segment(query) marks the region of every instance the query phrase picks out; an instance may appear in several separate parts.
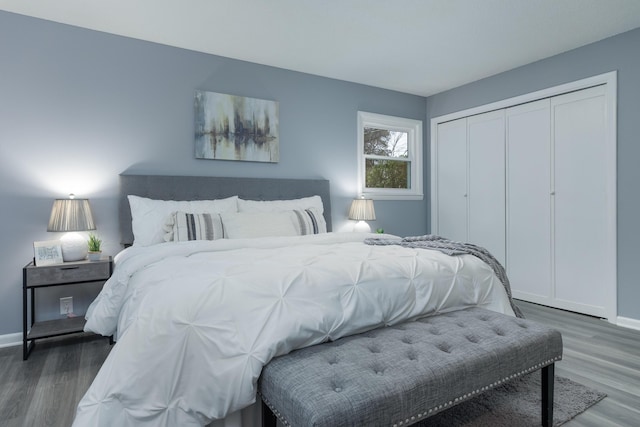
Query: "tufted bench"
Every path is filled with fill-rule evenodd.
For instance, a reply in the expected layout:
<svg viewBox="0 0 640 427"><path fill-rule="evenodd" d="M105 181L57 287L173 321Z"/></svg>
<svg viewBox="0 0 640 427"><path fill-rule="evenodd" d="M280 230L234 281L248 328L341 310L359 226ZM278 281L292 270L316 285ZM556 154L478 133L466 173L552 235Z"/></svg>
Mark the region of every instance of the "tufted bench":
<svg viewBox="0 0 640 427"><path fill-rule="evenodd" d="M263 401L263 425L275 426L277 417L287 426L397 426L410 425L521 375L542 369L542 425L552 426L554 362L562 358L562 341L560 333L531 321L496 313L479 308L470 308L375 330L295 351L274 359L264 368L259 381L259 392Z"/></svg>

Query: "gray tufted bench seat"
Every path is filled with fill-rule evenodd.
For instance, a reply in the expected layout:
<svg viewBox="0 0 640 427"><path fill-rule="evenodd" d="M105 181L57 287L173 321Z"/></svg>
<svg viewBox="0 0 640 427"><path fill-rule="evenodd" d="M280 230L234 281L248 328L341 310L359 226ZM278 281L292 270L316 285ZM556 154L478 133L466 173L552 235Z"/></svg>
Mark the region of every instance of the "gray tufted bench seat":
<svg viewBox="0 0 640 427"><path fill-rule="evenodd" d="M552 426L554 362L562 358L562 341L560 333L531 321L500 314L478 308L470 308L375 330L295 351L274 359L264 368L259 381L259 390L263 403L263 425L275 426L277 417L287 426L403 426L415 423L503 383L527 373L542 369L542 425Z"/></svg>

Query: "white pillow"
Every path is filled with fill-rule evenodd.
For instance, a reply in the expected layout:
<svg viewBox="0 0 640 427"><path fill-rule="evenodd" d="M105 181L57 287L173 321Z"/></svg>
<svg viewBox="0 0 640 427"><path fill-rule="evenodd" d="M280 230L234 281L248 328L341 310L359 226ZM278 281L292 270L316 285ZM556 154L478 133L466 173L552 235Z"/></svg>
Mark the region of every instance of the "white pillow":
<svg viewBox="0 0 640 427"><path fill-rule="evenodd" d="M323 204L321 197L317 195L314 196L296 199L286 200L260 201L238 199L238 212L277 212L297 210L303 210L313 208L318 210L321 215L324 211Z"/></svg>
<svg viewBox="0 0 640 427"><path fill-rule="evenodd" d="M169 216L174 212L178 211L194 213L212 213L237 212L237 206L238 196L233 196L225 199L190 201L173 201L157 200L131 195L128 198L131 210L132 222L132 229L134 237L133 245L140 246L147 246L164 242L164 226Z"/></svg>
<svg viewBox="0 0 640 427"><path fill-rule="evenodd" d="M296 226L293 210L284 212L244 213L221 213L225 237L232 239L241 238L274 237L281 236L296 236L300 234Z"/></svg>

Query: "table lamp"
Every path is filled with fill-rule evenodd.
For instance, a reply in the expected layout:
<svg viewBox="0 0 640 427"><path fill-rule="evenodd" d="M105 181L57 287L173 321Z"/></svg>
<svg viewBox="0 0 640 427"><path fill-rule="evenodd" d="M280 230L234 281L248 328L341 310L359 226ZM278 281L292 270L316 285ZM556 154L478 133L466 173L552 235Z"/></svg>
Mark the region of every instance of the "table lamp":
<svg viewBox="0 0 640 427"><path fill-rule="evenodd" d="M361 199L354 199L351 204L349 212L349 219L358 221L355 225L353 231L358 232L371 232L371 227L364 221L376 220L374 205L372 199L359 198Z"/></svg>
<svg viewBox="0 0 640 427"><path fill-rule="evenodd" d="M76 199L72 193L68 199L56 199L52 208L47 230L51 232L69 232L60 239L63 258L65 262L82 260L86 258L88 251L87 240L77 232L82 231L87 231L96 229L88 199Z"/></svg>

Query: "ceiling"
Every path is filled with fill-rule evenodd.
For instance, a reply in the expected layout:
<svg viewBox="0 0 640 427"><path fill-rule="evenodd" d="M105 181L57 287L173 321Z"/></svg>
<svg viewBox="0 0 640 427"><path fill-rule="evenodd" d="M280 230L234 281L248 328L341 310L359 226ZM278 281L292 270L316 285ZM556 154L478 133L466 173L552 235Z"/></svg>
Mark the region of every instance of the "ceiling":
<svg viewBox="0 0 640 427"><path fill-rule="evenodd" d="M640 0L186 0L0 0L0 9L34 17L182 48L358 83L427 96L627 31L640 27Z"/></svg>

